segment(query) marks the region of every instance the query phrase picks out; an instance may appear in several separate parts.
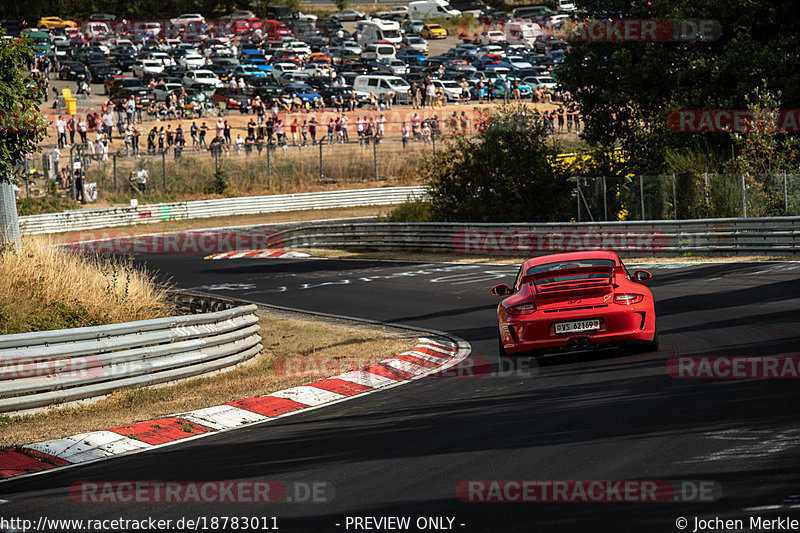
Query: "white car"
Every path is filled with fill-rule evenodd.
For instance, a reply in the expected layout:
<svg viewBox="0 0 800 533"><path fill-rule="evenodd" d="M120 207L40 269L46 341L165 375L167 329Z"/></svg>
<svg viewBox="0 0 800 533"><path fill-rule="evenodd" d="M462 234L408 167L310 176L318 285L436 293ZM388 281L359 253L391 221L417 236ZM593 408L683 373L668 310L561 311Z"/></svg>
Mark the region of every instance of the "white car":
<svg viewBox="0 0 800 533"><path fill-rule="evenodd" d="M413 50L427 54L429 50L428 41L420 36L416 35L405 35L403 38L403 46L407 49Z"/></svg>
<svg viewBox="0 0 800 533"><path fill-rule="evenodd" d="M319 18L315 15L311 14L305 14L303 13L298 11L296 14L297 19L302 20L304 20L314 25L318 19Z"/></svg>
<svg viewBox="0 0 800 533"><path fill-rule="evenodd" d="M479 39L482 44L490 44L502 42L506 42L506 36L502 31L496 30L489 30L482 33Z"/></svg>
<svg viewBox="0 0 800 533"><path fill-rule="evenodd" d="M174 91L179 91L182 87L181 83L171 82L166 82L164 83L159 83L154 87L154 91L155 97L157 101L166 101L167 96Z"/></svg>
<svg viewBox="0 0 800 533"><path fill-rule="evenodd" d="M146 53L145 58L159 61L164 67L173 66L175 65L174 59L170 55L165 52L150 51Z"/></svg>
<svg viewBox="0 0 800 533"><path fill-rule="evenodd" d="M335 77L336 73L334 69L329 65L322 63L308 63L300 72L309 74L310 76Z"/></svg>
<svg viewBox="0 0 800 533"><path fill-rule="evenodd" d="M161 73L165 68L161 61L152 59L142 59L136 61L131 68L132 74L141 79L147 74L154 76Z"/></svg>
<svg viewBox="0 0 800 533"><path fill-rule="evenodd" d="M522 79L522 82L528 85L533 89L540 88L554 89L557 85L556 81L550 76L530 76Z"/></svg>
<svg viewBox="0 0 800 533"><path fill-rule="evenodd" d="M381 18L388 16L388 17L397 16L404 16L408 14L408 6L395 6L385 11L380 11L375 14L376 17Z"/></svg>
<svg viewBox="0 0 800 533"><path fill-rule="evenodd" d="M521 56L515 56L507 55L504 61L509 64L515 69L530 69L534 68L532 63L531 63Z"/></svg>
<svg viewBox="0 0 800 533"><path fill-rule="evenodd" d="M305 42L301 41L290 41L285 47L285 48L309 55L313 52L311 49Z"/></svg>
<svg viewBox="0 0 800 533"><path fill-rule="evenodd" d="M199 68L205 66L205 58L197 52L188 52L179 59L179 64L188 69L192 69Z"/></svg>
<svg viewBox="0 0 800 533"><path fill-rule="evenodd" d="M170 22L175 25L184 26L192 23L196 25L202 25L206 24L204 17L200 14L197 13L181 14L177 18L170 19Z"/></svg>
<svg viewBox="0 0 800 533"><path fill-rule="evenodd" d="M414 33L419 34L425 26L425 22L421 20L409 20L404 23L404 28L410 33Z"/></svg>
<svg viewBox="0 0 800 533"><path fill-rule="evenodd" d="M453 80L432 80L433 85L438 89L442 90L448 101L458 101L462 99L462 89L460 83Z"/></svg>
<svg viewBox="0 0 800 533"><path fill-rule="evenodd" d="M212 85L217 88L221 88L223 86L223 82L212 71L203 69L199 69L188 71L183 77L183 84L186 86L190 86L195 83L200 83Z"/></svg>
<svg viewBox="0 0 800 533"><path fill-rule="evenodd" d="M280 78L283 73L288 72L300 72L300 67L295 63L291 62L281 62L277 63L274 63L272 72L273 76L276 80Z"/></svg>
<svg viewBox="0 0 800 533"><path fill-rule="evenodd" d="M382 66L378 69L381 71L393 75L399 75L408 73L408 65L400 59L382 59L377 62Z"/></svg>

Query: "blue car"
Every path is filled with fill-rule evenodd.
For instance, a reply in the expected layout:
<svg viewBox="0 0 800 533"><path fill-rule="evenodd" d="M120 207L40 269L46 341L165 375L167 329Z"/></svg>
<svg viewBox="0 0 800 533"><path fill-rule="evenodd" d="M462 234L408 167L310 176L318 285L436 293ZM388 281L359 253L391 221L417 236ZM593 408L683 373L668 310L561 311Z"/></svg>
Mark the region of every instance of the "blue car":
<svg viewBox="0 0 800 533"><path fill-rule="evenodd" d="M242 77L246 79L266 77L268 73L260 69L256 65L242 64L235 67L232 72L232 75L236 77Z"/></svg>
<svg viewBox="0 0 800 533"><path fill-rule="evenodd" d="M517 81L520 92L520 97L530 97L532 94L532 90L530 86L526 84L514 77L510 77L512 84L512 91L513 89L513 82ZM495 95L496 97L503 98L505 95L505 79L498 78L494 81ZM511 97L511 94L508 95Z"/></svg>
<svg viewBox="0 0 800 533"><path fill-rule="evenodd" d="M284 92L291 95L295 94L300 98L303 103L310 102L315 98L322 97L315 89L308 85L302 84L293 84L285 87Z"/></svg>

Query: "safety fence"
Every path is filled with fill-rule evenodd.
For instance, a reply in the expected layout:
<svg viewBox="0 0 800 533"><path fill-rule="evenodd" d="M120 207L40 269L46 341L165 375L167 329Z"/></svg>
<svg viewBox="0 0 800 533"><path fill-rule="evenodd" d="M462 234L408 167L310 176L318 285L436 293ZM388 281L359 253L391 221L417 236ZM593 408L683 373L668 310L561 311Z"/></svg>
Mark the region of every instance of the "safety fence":
<svg viewBox="0 0 800 533"><path fill-rule="evenodd" d="M640 221L588 223L492 224L434 223L364 223L308 224L283 232L283 239L287 246L301 248L356 248L378 250L412 249L433 252L448 252L495 255L530 255L585 250L608 249L627 254L668 255L703 253L746 254L762 253L775 254L794 254L800 252L800 217L767 217L669 221Z"/></svg>
<svg viewBox="0 0 800 533"><path fill-rule="evenodd" d="M184 298L184 303L198 310L207 309L213 312L91 327L17 334L0 336L0 412L18 411L105 395L122 388L149 386L210 372L238 364L258 354L262 348L255 305L232 307L220 301L206 301L201 298Z"/></svg>
<svg viewBox="0 0 800 533"><path fill-rule="evenodd" d="M410 197L424 193L424 187L387 187L383 188L327 191L323 192L216 199L196 201L109 208L75 210L58 213L20 217L20 227L23 234L43 234L153 223L170 220L192 219L225 216L255 214L312 209L320 209L377 205L391 205L401 203Z"/></svg>
<svg viewBox="0 0 800 533"><path fill-rule="evenodd" d="M573 199L576 221L629 220L675 220L738 217L791 216L800 215L800 175L784 173L751 175L704 172L699 174L576 177Z"/></svg>

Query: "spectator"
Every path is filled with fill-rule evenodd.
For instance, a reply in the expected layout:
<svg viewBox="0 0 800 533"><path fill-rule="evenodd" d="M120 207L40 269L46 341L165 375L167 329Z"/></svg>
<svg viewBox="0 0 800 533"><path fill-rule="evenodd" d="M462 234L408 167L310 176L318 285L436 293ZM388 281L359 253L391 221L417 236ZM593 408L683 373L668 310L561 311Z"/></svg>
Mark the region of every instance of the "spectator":
<svg viewBox="0 0 800 533"><path fill-rule="evenodd" d="M198 132L199 140L199 148L203 148L207 147L206 140L206 136L208 131L208 127L204 121L201 125Z"/></svg>
<svg viewBox="0 0 800 533"><path fill-rule="evenodd" d="M359 139L359 144L362 145L364 144L365 125L365 121L363 117L358 117L356 120L356 127L357 135Z"/></svg>
<svg viewBox="0 0 800 533"><path fill-rule="evenodd" d="M59 173L59 164L61 153L58 146L57 146L52 149L51 156L53 167L53 172L56 177Z"/></svg>
<svg viewBox="0 0 800 533"><path fill-rule="evenodd" d="M298 121L295 116L290 124L290 130L292 138L292 145L295 146L298 144L298 131L299 125Z"/></svg>
<svg viewBox="0 0 800 533"><path fill-rule="evenodd" d="M153 126L148 135L147 144L147 150L148 154L154 154L156 149L156 139L158 136L158 131L156 126Z"/></svg>
<svg viewBox="0 0 800 533"><path fill-rule="evenodd" d="M340 125L343 142L349 142L348 126L349 120L347 116L343 112L340 118Z"/></svg>
<svg viewBox="0 0 800 533"><path fill-rule="evenodd" d="M304 120L301 126L302 143L302 147L307 145L308 132L309 130L308 121Z"/></svg>
<svg viewBox="0 0 800 533"><path fill-rule="evenodd" d="M81 117L78 122L77 126L77 130L80 137L81 144L86 144L87 140L87 130L88 132L87 120L85 117Z"/></svg>
<svg viewBox="0 0 800 533"><path fill-rule="evenodd" d="M244 141L245 154L249 156L252 152L253 148L255 144L255 139L253 135L249 134L248 134Z"/></svg>
<svg viewBox="0 0 800 533"><path fill-rule="evenodd" d="M332 144L334 141L334 137L335 121L331 118L330 118L327 124L327 139L329 144Z"/></svg>
<svg viewBox="0 0 800 533"><path fill-rule="evenodd" d="M67 126L66 122L60 114L57 119L55 124L57 132L57 144L59 148L63 148L67 146L67 135L66 137Z"/></svg>
<svg viewBox="0 0 800 533"><path fill-rule="evenodd" d="M241 134L238 134L234 144L235 146L235 150L237 154L240 154L244 146L245 142L243 138L242 139Z"/></svg>
<svg viewBox="0 0 800 533"><path fill-rule="evenodd" d="M227 120L225 120L224 123L224 128L223 130L224 134L224 138L227 146L230 146L232 141L231 140L231 127Z"/></svg>
<svg viewBox="0 0 800 533"><path fill-rule="evenodd" d="M316 142L316 135L317 121L315 116L312 116L308 126L309 134L312 140L312 145L317 143Z"/></svg>
<svg viewBox="0 0 800 533"><path fill-rule="evenodd" d="M410 129L406 123L407 122L402 122L401 128L402 146L404 149L407 147L408 141L409 141Z"/></svg>
<svg viewBox="0 0 800 533"><path fill-rule="evenodd" d="M146 194L147 185L148 171L144 168L140 168L136 175L136 182L137 188L143 195Z"/></svg>

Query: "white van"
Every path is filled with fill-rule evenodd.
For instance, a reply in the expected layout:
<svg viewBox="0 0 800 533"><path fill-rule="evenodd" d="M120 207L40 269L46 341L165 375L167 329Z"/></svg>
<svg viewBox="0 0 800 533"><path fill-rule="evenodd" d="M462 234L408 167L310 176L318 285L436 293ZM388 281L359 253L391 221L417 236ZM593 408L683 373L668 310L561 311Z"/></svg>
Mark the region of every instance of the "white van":
<svg viewBox="0 0 800 533"><path fill-rule="evenodd" d="M578 10L573 0L556 0L556 8L559 13L574 13Z"/></svg>
<svg viewBox="0 0 800 533"><path fill-rule="evenodd" d="M453 9L446 0L419 0L408 3L408 19L422 20L426 18L432 18L443 17L448 19L462 14L459 10Z"/></svg>
<svg viewBox="0 0 800 533"><path fill-rule="evenodd" d="M400 103L408 102L410 98L408 93L410 86L407 81L397 76L377 75L358 75L353 82L353 90L365 93L373 93L378 97L386 95L393 92L395 96L395 102Z"/></svg>
<svg viewBox="0 0 800 533"><path fill-rule="evenodd" d="M373 19L360 24L361 28L358 32L358 45L363 46L380 41L387 41L399 46L402 41L399 22L386 20Z"/></svg>
<svg viewBox="0 0 800 533"><path fill-rule="evenodd" d="M513 44L520 44L524 45L528 48L533 48L537 38L543 34L541 27L537 24L518 21L509 21L505 27L505 32L506 42Z"/></svg>
<svg viewBox="0 0 800 533"><path fill-rule="evenodd" d="M364 60L370 60L375 61L383 59L396 59L396 49L394 45L388 42L386 43L375 43L366 45L363 52L359 56Z"/></svg>

